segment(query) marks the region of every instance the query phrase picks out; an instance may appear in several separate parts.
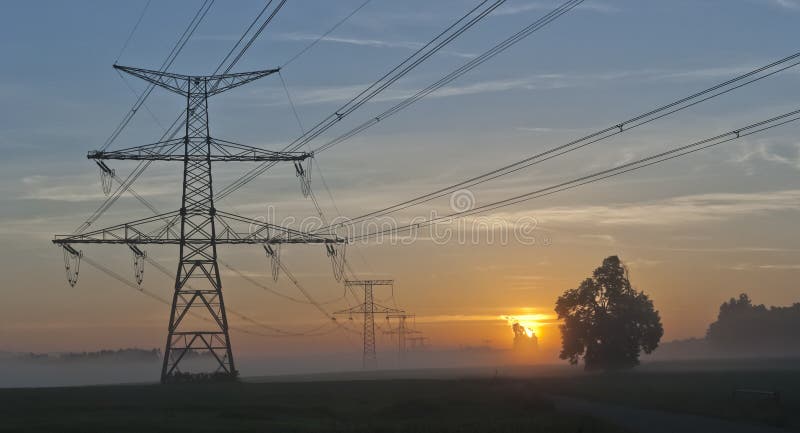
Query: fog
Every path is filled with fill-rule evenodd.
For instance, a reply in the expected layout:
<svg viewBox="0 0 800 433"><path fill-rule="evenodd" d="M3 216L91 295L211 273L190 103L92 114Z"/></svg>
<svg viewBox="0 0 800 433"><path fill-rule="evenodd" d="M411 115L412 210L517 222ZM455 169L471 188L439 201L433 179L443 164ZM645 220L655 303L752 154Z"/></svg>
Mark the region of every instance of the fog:
<svg viewBox="0 0 800 433"><path fill-rule="evenodd" d="M160 350L134 350L123 356L115 355L99 356L97 351L79 356L67 354L33 354L5 353L0 356L0 387L42 387L110 384L127 383L153 383L159 380L162 360ZM409 352L401 359L396 351L379 353L377 373L391 376L394 372L424 369L442 370L447 369L474 369L482 374L497 374L509 366L542 363L538 353L526 353L522 358L511 351L486 347L465 347L442 350L428 350ZM304 355L263 357L236 357L236 367L242 378L315 375L320 374L361 372L361 354L352 352L336 353L312 353ZM195 367L202 370L204 359L193 359L181 366L188 369Z"/></svg>

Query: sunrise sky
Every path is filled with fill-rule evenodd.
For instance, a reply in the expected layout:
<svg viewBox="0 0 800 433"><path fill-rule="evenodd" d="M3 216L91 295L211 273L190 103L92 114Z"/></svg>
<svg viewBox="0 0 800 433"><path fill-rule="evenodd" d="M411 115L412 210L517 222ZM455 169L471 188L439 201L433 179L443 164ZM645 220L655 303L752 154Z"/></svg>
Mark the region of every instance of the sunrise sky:
<svg viewBox="0 0 800 433"><path fill-rule="evenodd" d="M757 303L784 305L798 301L800 235L796 227L800 210L800 144L794 124L665 164L482 215L513 225L521 219L536 221L534 245L511 241L503 246L481 235L477 242L435 242L424 235L412 242L355 244L348 249L349 261L360 278L395 278L395 291L376 289L377 299L416 314L416 324L434 347L485 346L510 349L513 336L505 315L538 322L539 341L552 361L560 338L552 314L557 295L580 284L608 255L617 254L629 265L634 285L651 295L665 325L664 341L703 335L722 301L746 291ZM800 3L794 0L752 0L590 1L409 109L316 157L312 185L327 216L358 216L484 172L621 121L798 51ZM84 154L101 146L134 101L144 83L119 76L111 67L146 1L7 1L0 17L0 150L0 288L0 351L50 351L163 346L169 309L84 263L76 288L67 286L61 252L49 242L56 233L71 233L103 200L97 168ZM479 1L475 0L403 1L373 0L347 22L282 71L304 127L310 127L391 68ZM478 206L684 144L798 108L800 69L796 68L639 129L470 190ZM320 145L434 81L552 9L556 2L509 0L501 8L313 144ZM211 100L211 130L216 137L276 150L301 133L278 76L270 76ZM290 0L235 69L242 71L278 67L363 1ZM170 71L191 74L210 74L264 3L260 0L216 3ZM201 3L194 1L152 2L118 63L156 70ZM278 218L314 216L313 204L302 196L292 166L279 165L216 206L255 219L274 207ZM303 331L328 322L316 308L277 297L225 270L223 277L228 308L274 327ZM358 336L336 332L314 338L267 338L240 331L264 331L234 314L232 342L237 353L294 356L313 351L359 351ZM318 301L337 299L344 293L321 246L284 247L282 259ZM179 98L157 89L140 112L111 149L155 142L183 106ZM179 165L163 162L150 168L135 189L165 211L179 207ZM276 291L301 297L285 277L274 283L261 247L224 247L221 258ZM83 247L87 256L132 280L131 252L123 246ZM138 202L126 195L95 225L101 227L151 215ZM450 210L448 197L395 214L399 221ZM167 298L173 282L147 265L143 287ZM172 271L178 254L173 247L150 248L147 253ZM217 189L233 181L246 165L216 167ZM111 161L118 173L126 176L134 164ZM340 300L324 306L330 312L349 306ZM322 173L336 205L321 182ZM381 335L384 349L393 343Z"/></svg>

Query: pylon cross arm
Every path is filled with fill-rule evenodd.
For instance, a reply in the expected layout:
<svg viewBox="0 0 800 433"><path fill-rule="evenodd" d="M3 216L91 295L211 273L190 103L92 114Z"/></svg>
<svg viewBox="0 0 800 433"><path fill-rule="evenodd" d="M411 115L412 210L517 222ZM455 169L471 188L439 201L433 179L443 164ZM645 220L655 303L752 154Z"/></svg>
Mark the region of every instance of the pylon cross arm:
<svg viewBox="0 0 800 433"><path fill-rule="evenodd" d="M279 68L239 73L202 76L193 76L139 68L126 66L114 65L115 69L122 71L183 96L187 96L190 92L192 83L204 83L205 96L211 96L228 90L269 75L278 72Z"/></svg>
<svg viewBox="0 0 800 433"><path fill-rule="evenodd" d="M224 228L221 233L229 232L222 241L218 240L217 243L256 243L260 244L301 243L346 244L347 240L334 235L318 234L296 230L226 212L217 211L216 216ZM236 225L240 226L247 225L247 231L237 231L232 228Z"/></svg>
<svg viewBox="0 0 800 433"><path fill-rule="evenodd" d="M393 285L395 280L345 280L345 286L358 286L373 285L371 286L380 285Z"/></svg>
<svg viewBox="0 0 800 433"><path fill-rule="evenodd" d="M381 314L401 313L404 311L399 309L388 307L382 306L378 304L373 304L374 307L372 311L366 310L364 304L360 304L353 307L343 310L337 311L332 314L337 315L360 314L370 313Z"/></svg>
<svg viewBox="0 0 800 433"><path fill-rule="evenodd" d="M211 153L207 154L186 155L184 148L185 138L181 137L160 142L110 151L92 151L87 154L88 159L99 160L139 160L162 161L218 161L241 162L288 161L302 161L312 156L309 152L278 152L210 137L208 141Z"/></svg>
<svg viewBox="0 0 800 433"><path fill-rule="evenodd" d="M212 242L210 233L200 232L196 233L190 238L181 239L179 229L181 210L163 214L88 232L71 235L57 235L52 242L59 245L80 244L123 244L132 245L155 244L181 244L182 240L185 244L206 244ZM301 231L221 211L215 211L214 219L223 228L217 231L214 243L219 244L309 244L313 243L344 244L347 240L334 235L316 234Z"/></svg>

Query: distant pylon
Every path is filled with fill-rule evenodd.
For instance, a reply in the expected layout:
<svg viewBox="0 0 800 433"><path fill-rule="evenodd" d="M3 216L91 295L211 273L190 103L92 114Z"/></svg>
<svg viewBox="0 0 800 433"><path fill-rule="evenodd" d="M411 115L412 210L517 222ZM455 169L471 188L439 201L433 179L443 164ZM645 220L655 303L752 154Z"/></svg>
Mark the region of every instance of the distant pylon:
<svg viewBox="0 0 800 433"><path fill-rule="evenodd" d="M353 313L363 315L363 344L362 367L365 369L377 367L377 359L375 343L375 328L374 313L384 314L397 313L403 313L403 311L398 309L382 306L374 302L373 287L377 285L393 285L393 280L345 280L345 286L350 287L355 286L359 286L363 287L364 293L364 303L348 309L335 312L334 314L341 315L347 314L352 317Z"/></svg>
<svg viewBox="0 0 800 433"><path fill-rule="evenodd" d="M407 340L410 334L416 334L420 332L412 329L407 326L407 319L414 318L414 314L400 313L392 314L387 315L387 319L397 319L398 323L397 328L385 331L386 334L397 335L398 343L398 354L401 361L406 358L407 348Z"/></svg>
<svg viewBox="0 0 800 433"><path fill-rule="evenodd" d="M423 350L427 348L427 344L425 342L429 337L419 336L415 336L407 337L406 339L409 346L407 349L409 351L416 351Z"/></svg>

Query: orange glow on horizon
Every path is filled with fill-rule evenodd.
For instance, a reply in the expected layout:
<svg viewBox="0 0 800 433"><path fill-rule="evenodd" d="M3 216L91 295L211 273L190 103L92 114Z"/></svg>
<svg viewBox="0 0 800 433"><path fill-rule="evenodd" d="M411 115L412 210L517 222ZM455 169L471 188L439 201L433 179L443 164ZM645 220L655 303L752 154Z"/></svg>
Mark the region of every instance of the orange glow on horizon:
<svg viewBox="0 0 800 433"><path fill-rule="evenodd" d="M524 314L520 315L508 315L500 316L500 318L506 321L509 326L513 326L513 324L517 323L523 327L528 337L530 338L536 335L538 339L541 335L541 330L543 325L553 320L552 315L542 314Z"/></svg>

